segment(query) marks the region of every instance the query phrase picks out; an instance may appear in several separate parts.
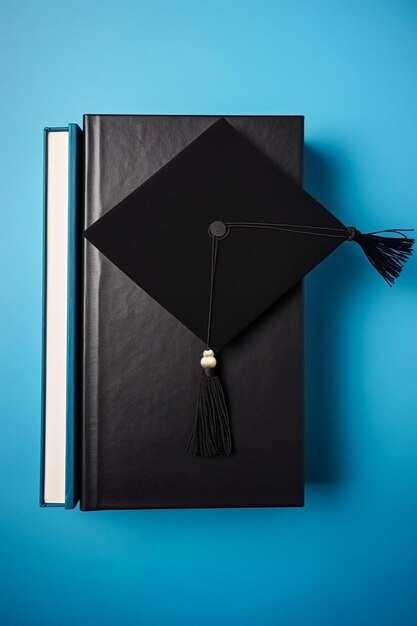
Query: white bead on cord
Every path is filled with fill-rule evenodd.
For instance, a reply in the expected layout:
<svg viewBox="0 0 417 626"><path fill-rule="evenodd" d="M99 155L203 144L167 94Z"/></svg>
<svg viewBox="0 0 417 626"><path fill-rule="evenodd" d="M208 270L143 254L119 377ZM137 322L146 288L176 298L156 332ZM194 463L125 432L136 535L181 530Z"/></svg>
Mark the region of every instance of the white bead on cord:
<svg viewBox="0 0 417 626"><path fill-rule="evenodd" d="M203 369L211 369L216 367L217 363L213 350L209 349L210 350L204 350L203 355L203 356L200 362Z"/></svg>

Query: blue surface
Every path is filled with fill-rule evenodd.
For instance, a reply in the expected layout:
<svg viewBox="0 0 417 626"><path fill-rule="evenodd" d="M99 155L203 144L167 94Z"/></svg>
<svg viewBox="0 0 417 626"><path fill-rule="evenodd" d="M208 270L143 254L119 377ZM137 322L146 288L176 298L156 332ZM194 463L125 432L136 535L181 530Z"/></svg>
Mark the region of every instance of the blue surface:
<svg viewBox="0 0 417 626"><path fill-rule="evenodd" d="M40 392L42 213L42 127L81 122L83 113L282 113L306 115L306 187L347 222L365 229L417 225L416 149L417 82L415 78L417 51L417 4L411 1L291 2L146 2L142 1L2 2L0 9L1 51L1 197L0 417L1 550L0 623L8 626L87 625L132 625L347 626L367 624L413 626L417 623L416 563L417 559L417 386L416 343L417 258L412 260L394 289L389 289L354 246L343 246L314 273L307 283L307 484L305 509L272 510L162 511L85 513L38 507Z"/></svg>

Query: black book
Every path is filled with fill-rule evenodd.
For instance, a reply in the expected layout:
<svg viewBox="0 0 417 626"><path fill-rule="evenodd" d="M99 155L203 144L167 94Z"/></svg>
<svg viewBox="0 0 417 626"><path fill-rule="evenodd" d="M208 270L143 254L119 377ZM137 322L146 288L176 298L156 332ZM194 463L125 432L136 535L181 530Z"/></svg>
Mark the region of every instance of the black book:
<svg viewBox="0 0 417 626"><path fill-rule="evenodd" d="M194 423L196 394L201 373L196 365L204 348L202 340L116 266L89 241L84 242L83 400L81 506L83 510L111 509L222 507L302 506L304 490L303 469L303 302L301 281L240 332L221 351L221 366L233 430L233 453L225 457L196 457L187 455L187 446ZM169 162L220 118L213 116L183 116L85 115L85 229L89 227ZM297 184L302 184L303 144L303 116L231 116L224 119Z"/></svg>

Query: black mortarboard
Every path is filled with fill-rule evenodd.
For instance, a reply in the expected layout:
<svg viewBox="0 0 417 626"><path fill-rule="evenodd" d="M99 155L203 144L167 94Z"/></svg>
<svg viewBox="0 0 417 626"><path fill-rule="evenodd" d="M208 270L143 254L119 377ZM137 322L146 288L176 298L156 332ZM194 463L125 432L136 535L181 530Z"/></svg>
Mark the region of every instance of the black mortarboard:
<svg viewBox="0 0 417 626"><path fill-rule="evenodd" d="M291 180L224 119L220 119L204 132L157 172L86 230L85 237L146 292L208 345L202 360L203 376L198 397L196 425L190 444L190 453L203 455L230 454L231 443L227 411L221 386L215 372L216 359L210 349L220 350L342 243L348 239L358 242L376 269L392 284L412 250L413 240L397 230L364 234L352 227L346 227L320 203Z"/></svg>

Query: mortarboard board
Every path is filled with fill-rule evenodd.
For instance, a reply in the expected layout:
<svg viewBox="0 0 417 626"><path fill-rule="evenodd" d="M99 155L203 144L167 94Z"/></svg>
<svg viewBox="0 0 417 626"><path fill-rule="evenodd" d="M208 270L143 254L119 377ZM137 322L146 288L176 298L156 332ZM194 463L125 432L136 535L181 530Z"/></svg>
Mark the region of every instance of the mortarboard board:
<svg viewBox="0 0 417 626"><path fill-rule="evenodd" d="M346 240L353 240L360 244L371 262L390 285L394 282L412 249L413 240L398 230L374 232L364 235L354 228L345 226L313 197L293 182L224 119L219 119L157 172L86 230L85 237L121 270L205 343L207 348L201 361L203 372L198 395L195 427L190 442L189 453L199 455L231 454L231 437L226 402L216 370L216 359L212 350L219 351L317 265Z"/></svg>

